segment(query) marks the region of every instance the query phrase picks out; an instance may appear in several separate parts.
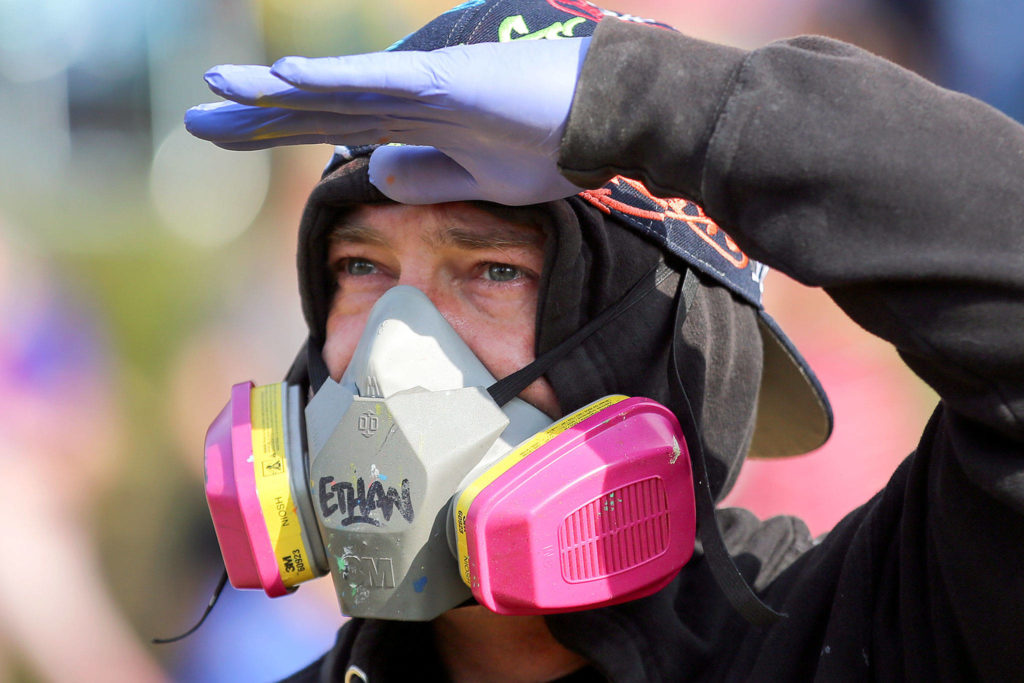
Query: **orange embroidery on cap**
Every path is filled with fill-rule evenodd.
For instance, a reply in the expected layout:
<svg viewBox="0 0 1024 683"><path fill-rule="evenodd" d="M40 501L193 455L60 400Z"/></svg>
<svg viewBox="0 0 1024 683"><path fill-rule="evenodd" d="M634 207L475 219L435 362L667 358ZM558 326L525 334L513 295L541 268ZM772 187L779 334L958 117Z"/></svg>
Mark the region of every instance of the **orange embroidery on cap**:
<svg viewBox="0 0 1024 683"><path fill-rule="evenodd" d="M685 199L655 197L641 182L621 176L617 176L610 181L614 185L626 184L631 187L658 206L661 210L649 210L640 208L613 198L611 188L606 186L595 190L586 190L578 194L607 215L613 210L628 215L649 220L664 221L666 216L684 223L728 261L738 268L743 270L749 263L749 259L725 232L720 232L724 243L724 247L714 238L721 230L714 221L707 217L700 206ZM697 211L697 215L692 215L685 212L688 207Z"/></svg>

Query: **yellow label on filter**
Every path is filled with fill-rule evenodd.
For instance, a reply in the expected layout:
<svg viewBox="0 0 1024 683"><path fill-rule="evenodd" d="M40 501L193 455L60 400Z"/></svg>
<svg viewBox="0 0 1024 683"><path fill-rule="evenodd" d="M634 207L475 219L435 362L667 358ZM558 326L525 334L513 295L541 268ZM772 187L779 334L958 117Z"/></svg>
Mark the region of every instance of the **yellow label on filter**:
<svg viewBox="0 0 1024 683"><path fill-rule="evenodd" d="M250 399L253 463L257 495L270 540L284 585L288 587L315 578L308 551L303 542L299 517L292 496L285 445L286 441L283 407L285 387L282 383L253 387Z"/></svg>
<svg viewBox="0 0 1024 683"><path fill-rule="evenodd" d="M499 477L524 458L560 434L610 406L627 399L626 395L610 395L592 403L559 420L543 431L536 434L518 445L473 481L460 495L456 507L456 526L460 573L465 584L472 587L471 569L469 563L466 521L470 507L478 494Z"/></svg>

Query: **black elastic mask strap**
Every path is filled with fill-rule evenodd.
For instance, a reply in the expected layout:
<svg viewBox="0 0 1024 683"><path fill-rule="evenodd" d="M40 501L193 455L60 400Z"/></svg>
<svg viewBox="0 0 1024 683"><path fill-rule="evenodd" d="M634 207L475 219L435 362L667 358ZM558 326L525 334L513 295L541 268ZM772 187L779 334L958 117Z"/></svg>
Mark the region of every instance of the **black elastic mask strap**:
<svg viewBox="0 0 1024 683"><path fill-rule="evenodd" d="M695 497L699 537L714 579L733 608L750 624L760 627L770 626L786 615L777 612L767 605L757 596L736 567L725 546L715 513L715 503L710 484L702 434L685 391L676 358L676 349L672 348L670 355L673 391L680 398L676 403L686 409L679 415L684 433L688 438L688 444L696 457L692 458L695 480ZM698 277L689 269L681 283L678 295L674 335L681 335L681 328L699 285Z"/></svg>
<svg viewBox="0 0 1024 683"><path fill-rule="evenodd" d="M222 574L206 607L198 622L191 628L180 635L168 638L154 638L150 641L155 644L167 644L179 641L190 635L194 632L203 624L217 602L224 588L228 581L228 574L226 568Z"/></svg>
<svg viewBox="0 0 1024 683"><path fill-rule="evenodd" d="M316 343L311 335L307 340L304 346L305 356L305 362L308 372L310 387L314 393L320 389L329 376L329 372L325 362L322 357L323 347L323 343ZM299 363L298 358L295 363Z"/></svg>
<svg viewBox="0 0 1024 683"><path fill-rule="evenodd" d="M621 298L556 346L542 354L526 366L491 385L487 390L500 407L517 396L529 385L543 375L555 364L580 345L595 332L614 320L656 288L673 271L661 260L639 279L633 285Z"/></svg>
<svg viewBox="0 0 1024 683"><path fill-rule="evenodd" d="M302 395L306 395L311 380L309 366L309 354L308 349L311 343L310 337L302 344L285 376L285 382L292 384L296 384L302 387Z"/></svg>

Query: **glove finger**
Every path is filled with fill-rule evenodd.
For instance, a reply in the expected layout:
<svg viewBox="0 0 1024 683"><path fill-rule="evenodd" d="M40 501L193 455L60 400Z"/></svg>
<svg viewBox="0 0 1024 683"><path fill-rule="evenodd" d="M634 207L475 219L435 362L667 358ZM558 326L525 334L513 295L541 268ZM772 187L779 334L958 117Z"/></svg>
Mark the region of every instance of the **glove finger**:
<svg viewBox="0 0 1024 683"><path fill-rule="evenodd" d="M439 76L447 71L444 65L450 60L446 49L432 52L383 52L337 57L314 58L296 57L285 57L277 61L270 69L274 75L301 89L311 91L355 91L407 98L420 98L438 94Z"/></svg>
<svg viewBox="0 0 1024 683"><path fill-rule="evenodd" d="M474 178L459 164L435 148L420 146L389 146L376 149L371 156L368 170L370 182L392 200L406 204L426 204L466 200L481 199L480 190Z"/></svg>
<svg viewBox="0 0 1024 683"><path fill-rule="evenodd" d="M271 74L268 66L251 65L221 64L210 68L204 75L204 79L211 91L220 96L244 104L254 105L264 98L272 98L288 91L294 91L296 87Z"/></svg>
<svg viewBox="0 0 1024 683"><path fill-rule="evenodd" d="M521 41L452 46L432 51L400 51L317 58L293 56L281 58L270 67L271 74L303 90L315 92L361 92L423 100L440 100L459 91L469 96L480 86L490 86L512 80L514 74L533 74L545 77L552 73L563 78L569 86L569 96L589 45L589 38L569 38L551 41Z"/></svg>
<svg viewBox="0 0 1024 683"><path fill-rule="evenodd" d="M201 105L189 109L185 116L185 127L194 136L220 144L263 142L267 146L296 143L274 142L282 138L306 137L315 142L331 142L335 144L380 144L392 141L396 136L408 131L407 127L396 132L383 129L381 124L386 123L380 116L352 116L319 111L297 111L272 107L257 107L228 102Z"/></svg>
<svg viewBox="0 0 1024 683"><path fill-rule="evenodd" d="M226 64L213 67L203 76L212 92L224 98L244 105L351 114L386 114L392 116L420 115L433 109L430 105L426 105L403 98L364 92L312 92L298 88L273 75L268 67Z"/></svg>
<svg viewBox="0 0 1024 683"><path fill-rule="evenodd" d="M213 142L217 146L228 151L253 151L269 149L274 147L313 144L336 144L326 136L320 135L296 135L270 139L234 142Z"/></svg>

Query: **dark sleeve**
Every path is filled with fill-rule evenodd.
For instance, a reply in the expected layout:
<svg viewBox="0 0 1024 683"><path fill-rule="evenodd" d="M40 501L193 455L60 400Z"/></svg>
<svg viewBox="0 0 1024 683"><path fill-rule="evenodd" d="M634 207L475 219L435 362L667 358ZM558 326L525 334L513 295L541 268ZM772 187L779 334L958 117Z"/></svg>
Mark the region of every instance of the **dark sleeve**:
<svg viewBox="0 0 1024 683"><path fill-rule="evenodd" d="M865 630L897 639L905 675L969 670L996 680L1024 680L1024 658L1016 653L1024 637L1024 239L1024 127L972 98L945 90L855 47L820 37L795 38L749 52L709 44L666 31L605 20L595 34L575 98L560 161L565 176L580 185L594 187L618 173L640 179L657 192L695 199L748 254L808 285L823 287L853 320L894 345L908 365L940 394L941 402L917 450L878 499L816 553L831 552L836 557L810 560L797 569L810 582L809 566L829 567L835 601L853 569L852 549L874 555L858 567L871 573L854 589L872 608L859 614ZM855 657L869 667L875 641ZM822 613L821 633L838 628ZM930 647L929 654L906 651L918 645ZM844 611L837 602L830 607L832 617Z"/></svg>

